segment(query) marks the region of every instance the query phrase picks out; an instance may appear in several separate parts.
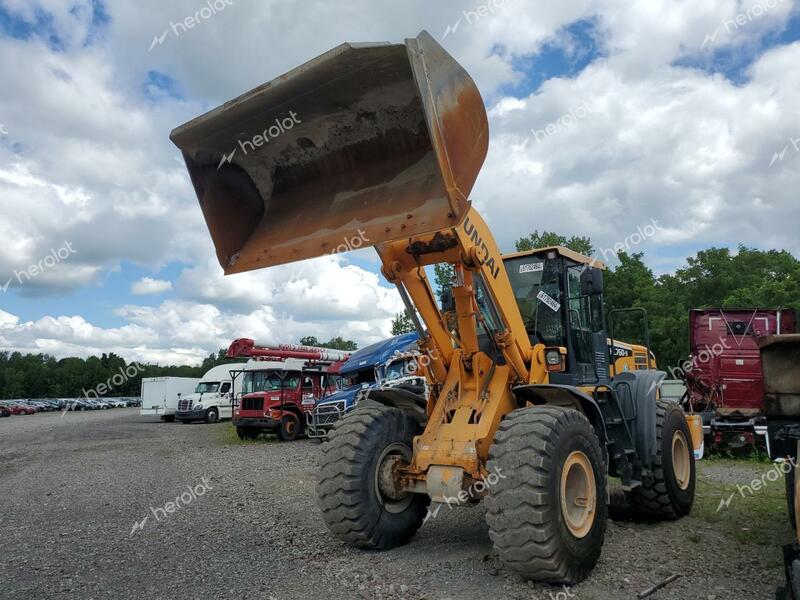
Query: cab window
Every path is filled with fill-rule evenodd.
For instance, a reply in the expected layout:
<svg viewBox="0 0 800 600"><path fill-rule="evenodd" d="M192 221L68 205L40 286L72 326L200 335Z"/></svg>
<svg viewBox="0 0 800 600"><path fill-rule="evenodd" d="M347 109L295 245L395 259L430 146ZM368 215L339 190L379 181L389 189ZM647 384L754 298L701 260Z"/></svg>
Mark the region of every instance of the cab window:
<svg viewBox="0 0 800 600"><path fill-rule="evenodd" d="M561 258L544 259L534 256L525 256L506 260L504 262L521 315L527 331L533 343L543 343L549 346L564 346L564 322L562 313L565 309L561 286Z"/></svg>

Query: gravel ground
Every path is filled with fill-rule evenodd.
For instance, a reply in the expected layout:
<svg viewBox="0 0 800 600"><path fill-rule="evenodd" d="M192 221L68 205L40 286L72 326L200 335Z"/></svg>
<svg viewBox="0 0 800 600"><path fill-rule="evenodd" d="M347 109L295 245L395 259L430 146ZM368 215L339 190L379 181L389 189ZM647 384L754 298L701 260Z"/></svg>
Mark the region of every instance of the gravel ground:
<svg viewBox="0 0 800 600"><path fill-rule="evenodd" d="M329 536L317 511L314 490L319 443L307 440L282 445L273 439L245 444L234 443L230 424L203 425L166 424L138 416L138 408L86 413L48 414L0 419L0 598L264 598L272 600L373 598L422 600L509 598L516 599L601 600L630 598L676 572L683 577L650 598L657 600L696 598L713 599L772 599L782 571L780 545L791 538L784 512L770 509L751 526L768 529L769 545L744 544L727 533L720 520L710 518L724 493L713 486L750 480L770 466L746 463L739 466L704 464L700 472L703 483L694 515L679 522L651 524L629 520L621 493L615 493L603 555L591 579L568 590L528 583L506 572L493 553L481 506L453 510L443 507L406 547L380 554L351 549Z"/></svg>

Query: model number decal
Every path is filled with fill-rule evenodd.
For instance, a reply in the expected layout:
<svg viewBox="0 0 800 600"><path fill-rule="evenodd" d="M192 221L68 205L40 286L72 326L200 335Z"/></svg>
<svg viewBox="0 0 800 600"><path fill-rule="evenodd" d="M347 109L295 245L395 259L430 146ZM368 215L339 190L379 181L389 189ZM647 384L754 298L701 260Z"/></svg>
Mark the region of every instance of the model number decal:
<svg viewBox="0 0 800 600"><path fill-rule="evenodd" d="M560 304L546 293L542 291L540 291L536 298L542 302L551 309L556 312L560 311Z"/></svg>
<svg viewBox="0 0 800 600"><path fill-rule="evenodd" d="M544 268L544 263L532 263L528 264L524 264L520 265L519 273L521 274L526 273L530 273L543 272Z"/></svg>

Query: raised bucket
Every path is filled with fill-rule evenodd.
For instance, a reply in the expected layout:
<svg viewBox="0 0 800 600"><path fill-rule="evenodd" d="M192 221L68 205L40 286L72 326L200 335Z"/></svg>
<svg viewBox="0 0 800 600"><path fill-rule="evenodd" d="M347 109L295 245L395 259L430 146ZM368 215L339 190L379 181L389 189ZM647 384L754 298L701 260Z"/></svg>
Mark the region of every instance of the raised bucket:
<svg viewBox="0 0 800 600"><path fill-rule="evenodd" d="M181 150L224 272L234 273L321 256L356 238L362 248L459 226L469 208L469 195L487 154L489 134L486 111L478 89L468 73L425 31L402 44L344 44L174 130L170 138Z"/></svg>

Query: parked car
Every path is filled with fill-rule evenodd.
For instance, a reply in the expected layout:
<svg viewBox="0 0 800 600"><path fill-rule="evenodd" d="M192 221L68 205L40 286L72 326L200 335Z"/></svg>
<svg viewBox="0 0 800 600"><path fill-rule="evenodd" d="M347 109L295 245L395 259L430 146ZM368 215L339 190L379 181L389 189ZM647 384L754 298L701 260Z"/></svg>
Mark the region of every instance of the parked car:
<svg viewBox="0 0 800 600"><path fill-rule="evenodd" d="M30 415L35 414L36 410L31 407L24 404L15 402L6 403L6 407L10 410L12 414L17 415Z"/></svg>
<svg viewBox="0 0 800 600"><path fill-rule="evenodd" d="M0 405L0 418L6 417L10 417L12 413L11 412L6 406L2 405Z"/></svg>

